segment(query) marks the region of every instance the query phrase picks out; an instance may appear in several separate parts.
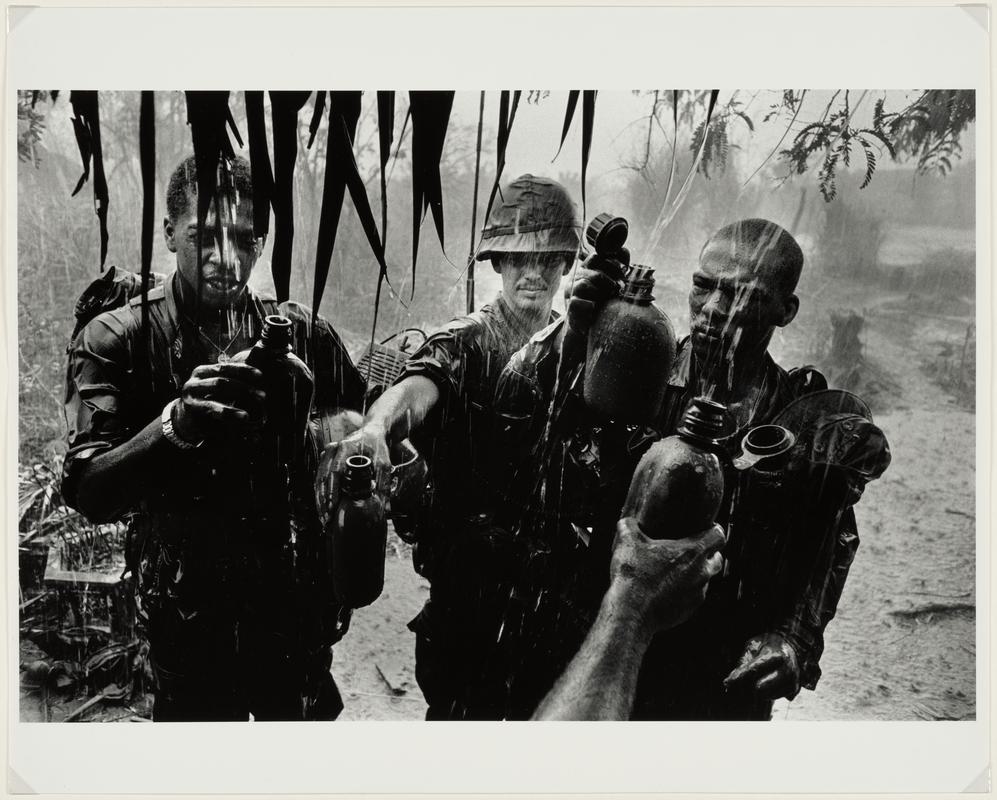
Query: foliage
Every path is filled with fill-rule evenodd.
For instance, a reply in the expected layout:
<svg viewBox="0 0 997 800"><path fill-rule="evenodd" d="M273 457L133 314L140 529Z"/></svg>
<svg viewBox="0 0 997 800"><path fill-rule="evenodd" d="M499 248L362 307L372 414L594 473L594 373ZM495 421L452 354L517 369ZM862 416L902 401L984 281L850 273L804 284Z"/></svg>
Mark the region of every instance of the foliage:
<svg viewBox="0 0 997 800"><path fill-rule="evenodd" d="M856 144L860 147L865 159L865 174L860 188L865 188L871 181L877 165L875 151L877 144L885 148L892 157L896 158L896 150L884 125L883 113L875 114L872 128L855 128L850 124L858 103L853 108L849 90L844 90L843 106L834 109L834 103L841 92L835 92L820 120L807 125L796 135L790 148L781 151L781 155L789 162L791 169L800 174L807 170L811 156L821 152L823 159L818 175L818 186L826 202L833 200L837 193L836 174L839 164L847 168L850 164L851 153ZM882 110L882 103L877 101L877 109Z"/></svg>
<svg viewBox="0 0 997 800"><path fill-rule="evenodd" d="M17 91L17 150L19 160L37 165L40 159L39 147L46 126L45 115L37 106L37 100L39 96L49 94L44 92Z"/></svg>
<svg viewBox="0 0 997 800"><path fill-rule="evenodd" d="M864 176L860 189L869 185L877 166L877 152L886 151L892 159L916 157L918 172L937 170L943 174L952 169L952 159L961 155L960 138L968 125L975 120L975 93L971 91L950 91L930 90L922 92L914 102L900 112L886 112L884 98L877 99L874 105L872 127L857 128L851 125L853 115L869 92L865 92L853 106L849 90L839 91L833 94L819 120L808 124L796 134L790 147L781 151L780 155L789 165L791 171L802 175L808 168L812 157L819 157L821 165L818 174L818 184L825 201L831 201L837 194L836 175L840 167L849 167L852 150L857 146L864 157ZM805 93L784 92L782 102L773 107L767 119L786 110L797 114Z"/></svg>

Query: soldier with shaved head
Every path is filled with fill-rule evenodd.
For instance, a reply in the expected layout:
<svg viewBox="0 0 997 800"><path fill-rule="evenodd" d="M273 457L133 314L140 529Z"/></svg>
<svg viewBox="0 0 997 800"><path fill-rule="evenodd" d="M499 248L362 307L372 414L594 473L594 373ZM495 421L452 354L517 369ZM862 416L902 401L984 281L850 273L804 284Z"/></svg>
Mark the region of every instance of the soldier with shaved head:
<svg viewBox="0 0 997 800"><path fill-rule="evenodd" d="M582 394L586 332L603 304L620 289L610 270L578 270L565 325L550 326L510 360L498 385L497 406L505 421L508 442L523 444L509 455L509 475L532 476L510 487L507 508L519 521L509 524L532 548L509 606L506 637L492 663L508 672L508 706L515 713L540 702L580 645L596 617L609 579L612 544L619 519L636 463L654 441L675 432L692 398L704 395L726 406L726 428L718 444L726 485L717 520L727 529L726 569L711 581L704 604L685 622L655 636L648 647L635 689L633 719L769 719L774 698L795 697L802 685L813 690L819 677L824 630L833 615L859 541L852 509L867 482L879 476L889 463L889 448L861 400L844 392L828 392L825 378L813 367L783 370L767 351L774 332L794 321L801 303L795 293L805 256L789 232L764 219L747 219L725 226L708 238L700 253L689 295L690 335L680 342L674 363L661 365L669 384L656 423L645 427L600 417L586 406ZM789 465L766 485L732 466L746 434L757 427L785 419L800 398L811 398L794 423L800 434ZM691 531L643 531L651 537L682 537Z"/></svg>

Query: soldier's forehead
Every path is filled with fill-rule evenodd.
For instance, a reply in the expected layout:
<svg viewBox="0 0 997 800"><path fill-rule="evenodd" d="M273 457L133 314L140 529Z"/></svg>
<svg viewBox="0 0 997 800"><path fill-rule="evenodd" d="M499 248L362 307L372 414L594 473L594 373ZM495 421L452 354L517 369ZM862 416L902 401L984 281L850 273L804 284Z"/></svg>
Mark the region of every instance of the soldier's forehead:
<svg viewBox="0 0 997 800"><path fill-rule="evenodd" d="M779 270L778 260L774 251L766 248L753 248L747 245L722 240L709 243L703 252L700 261L700 267L709 272L721 272L734 277L764 280L775 279Z"/></svg>

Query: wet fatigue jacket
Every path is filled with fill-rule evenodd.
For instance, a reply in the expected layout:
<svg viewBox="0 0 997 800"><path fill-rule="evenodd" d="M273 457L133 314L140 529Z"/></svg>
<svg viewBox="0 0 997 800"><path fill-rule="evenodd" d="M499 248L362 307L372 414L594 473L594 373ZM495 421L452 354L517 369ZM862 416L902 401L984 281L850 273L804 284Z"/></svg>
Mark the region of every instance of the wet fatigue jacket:
<svg viewBox="0 0 997 800"><path fill-rule="evenodd" d="M495 604L505 582L506 564L518 562L509 551L514 542L495 523L495 455L493 399L496 382L509 357L525 344L529 335L516 318L501 293L494 301L471 315L454 320L428 339L407 363L398 381L417 375L428 377L440 390L440 401L411 440L430 465L430 485L416 525L415 568L431 581L431 598L409 628L417 633L417 678L430 706L428 718L492 718L493 712L468 690L471 677L476 675L496 635Z"/></svg>
<svg viewBox="0 0 997 800"><path fill-rule="evenodd" d="M139 618L147 630L157 682L155 719L216 719L335 718L342 705L329 673L330 645L342 635L348 616L331 603L324 547L312 490L316 454L313 446L306 447L300 463L292 465L288 503L280 508L262 507L248 488L248 443L235 441L182 451L165 443L142 498L120 495L116 514L129 520L128 566L136 582ZM179 306L180 276L176 273L149 293L150 331L147 356L143 349L140 298L97 316L70 344L66 406L69 448L64 464L63 491L69 505L77 506L79 472L87 460L122 444L159 416L165 405L178 396L194 367L217 359ZM250 294L244 322L247 342L258 340L265 314L282 313L294 320L294 351L312 370L315 380L314 409L359 408L365 386L334 330L322 319L312 328L310 311L293 303L279 304Z"/></svg>
<svg viewBox="0 0 997 800"><path fill-rule="evenodd" d="M520 569L519 604L510 604L506 635L494 664L507 671L507 702L513 714L524 714L541 700L578 648L593 621L608 583L612 538L636 463L654 441L675 431L697 385L690 342L683 342L672 368L662 412L654 429L623 425L594 418L581 397L584 364L563 378L554 396L560 326L550 326L512 358L497 387L496 406L508 443L522 446L506 453L507 472L520 475L504 507L519 520L505 520L530 554ZM649 719L768 719L772 702L722 692L721 680L734 668L749 636L777 630L787 636L799 655L802 685L813 689L819 677L824 628L832 617L859 540L851 507L863 489L855 484L831 498L803 472L774 499L746 481L727 462L725 469L725 494L717 520L729 530L728 573L712 581L706 602L687 623L657 636L648 651L639 680L633 717ZM729 457L737 454L746 429L768 422L798 396L828 388L822 376L811 368L786 372L766 355L763 396L747 426L722 440ZM811 541L794 560L775 571L764 542L785 536Z"/></svg>

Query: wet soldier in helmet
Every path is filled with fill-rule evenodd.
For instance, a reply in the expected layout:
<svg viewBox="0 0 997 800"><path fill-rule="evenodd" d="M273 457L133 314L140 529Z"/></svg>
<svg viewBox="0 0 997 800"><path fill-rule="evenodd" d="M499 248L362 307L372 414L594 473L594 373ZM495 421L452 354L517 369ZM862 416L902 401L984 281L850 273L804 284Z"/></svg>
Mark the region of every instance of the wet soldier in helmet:
<svg viewBox="0 0 997 800"><path fill-rule="evenodd" d="M502 587L507 584L506 565L519 563L514 540L496 525L492 398L498 378L509 357L556 317L551 305L562 278L573 265L580 246L580 226L573 201L558 182L526 174L502 188L483 231L477 261L489 260L502 279L502 289L492 302L471 315L455 319L429 338L408 362L398 381L369 408L363 427L343 443L336 458L341 465L352 452L371 454L381 478L389 470L391 447L408 436L430 464L430 485L416 527L415 568L431 582L430 599L410 627L416 634L417 679L429 705L427 719L488 719L502 716L492 704L495 694L478 680L499 631Z"/></svg>

